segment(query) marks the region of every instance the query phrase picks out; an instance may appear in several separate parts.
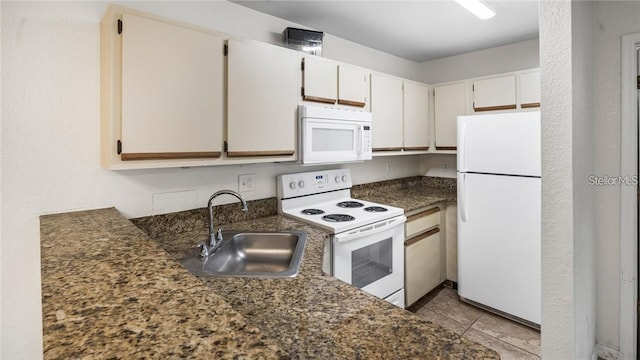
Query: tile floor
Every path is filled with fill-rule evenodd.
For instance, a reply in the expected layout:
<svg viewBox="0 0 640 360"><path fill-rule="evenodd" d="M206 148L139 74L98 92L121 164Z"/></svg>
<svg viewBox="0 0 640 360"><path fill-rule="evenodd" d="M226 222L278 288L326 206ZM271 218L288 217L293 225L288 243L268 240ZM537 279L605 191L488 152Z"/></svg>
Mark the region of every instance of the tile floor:
<svg viewBox="0 0 640 360"><path fill-rule="evenodd" d="M503 360L518 359L540 359L540 332L536 330L465 303L460 301L456 290L448 287L443 287L430 293L407 309L432 322L440 325L464 337L497 351Z"/></svg>

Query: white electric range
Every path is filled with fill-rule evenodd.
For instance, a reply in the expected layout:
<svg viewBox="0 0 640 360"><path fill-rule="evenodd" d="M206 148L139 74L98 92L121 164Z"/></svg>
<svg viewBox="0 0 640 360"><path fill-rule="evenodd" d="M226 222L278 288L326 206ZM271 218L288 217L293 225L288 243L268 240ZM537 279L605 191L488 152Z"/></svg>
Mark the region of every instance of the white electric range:
<svg viewBox="0 0 640 360"><path fill-rule="evenodd" d="M277 196L279 213L318 227L332 233L324 245L323 271L400 307L404 307L404 224L406 220L404 209L352 198L350 192L352 185L350 169L333 169L277 176Z"/></svg>

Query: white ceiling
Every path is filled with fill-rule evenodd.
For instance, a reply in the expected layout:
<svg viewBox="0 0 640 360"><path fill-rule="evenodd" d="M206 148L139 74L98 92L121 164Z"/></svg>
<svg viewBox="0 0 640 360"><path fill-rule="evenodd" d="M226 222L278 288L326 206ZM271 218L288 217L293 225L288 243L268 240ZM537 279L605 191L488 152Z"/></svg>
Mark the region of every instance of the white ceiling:
<svg viewBox="0 0 640 360"><path fill-rule="evenodd" d="M377 1L363 0L333 1L302 0L232 0L234 3L358 43L410 60L421 62L536 38L538 37L538 0L484 0L484 3L496 12L496 16L487 20L480 20L452 0Z"/></svg>

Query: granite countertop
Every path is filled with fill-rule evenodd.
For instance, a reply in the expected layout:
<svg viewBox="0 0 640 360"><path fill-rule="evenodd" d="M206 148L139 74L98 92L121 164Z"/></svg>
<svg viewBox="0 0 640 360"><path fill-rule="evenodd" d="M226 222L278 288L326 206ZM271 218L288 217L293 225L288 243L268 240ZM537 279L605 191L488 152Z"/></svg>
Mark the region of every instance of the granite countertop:
<svg viewBox="0 0 640 360"><path fill-rule="evenodd" d="M95 358L203 358L208 357L266 359L277 358L280 350L275 341L248 324L247 320L218 295L174 261L156 243L113 208L42 216L40 220L41 230L42 294L44 359Z"/></svg>
<svg viewBox="0 0 640 360"><path fill-rule="evenodd" d="M271 215L253 219L231 218L225 229L278 231L295 229L308 231L309 235L299 275L294 278L269 279L261 278L196 278L176 261L193 249L196 242L208 236L201 208L171 217L138 220L138 225L164 221L171 231L150 231L151 227L145 227L146 232L152 234L153 240L113 208L107 209L42 216L41 220L44 358L95 357L205 358L212 355L217 358L361 358L486 359L499 358L497 353L323 273L321 269L324 240L328 234L312 227L278 215ZM262 208L272 207L272 200L267 200L256 207L250 203L250 210L263 216L269 212ZM180 218L180 226L165 220Z"/></svg>
<svg viewBox="0 0 640 360"><path fill-rule="evenodd" d="M401 208L405 209L405 214L446 201L455 202L457 198L456 197L455 179L427 177L414 177L411 178L387 181L380 183L369 184L354 186L351 192L353 198L365 200Z"/></svg>

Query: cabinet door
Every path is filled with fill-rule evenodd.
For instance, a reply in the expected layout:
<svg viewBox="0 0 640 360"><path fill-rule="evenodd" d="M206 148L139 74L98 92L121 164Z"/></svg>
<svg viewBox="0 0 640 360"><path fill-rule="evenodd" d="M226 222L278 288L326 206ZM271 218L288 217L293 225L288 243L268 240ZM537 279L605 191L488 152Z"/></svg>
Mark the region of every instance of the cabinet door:
<svg viewBox="0 0 640 360"><path fill-rule="evenodd" d="M457 116L466 115L466 108L465 83L456 83L435 87L434 92L435 139L436 150L456 150L457 146Z"/></svg>
<svg viewBox="0 0 640 360"><path fill-rule="evenodd" d="M473 95L474 99L473 103L474 111L478 112L482 111L505 110L516 109L516 75L506 75L506 76L484 79L474 80L473 85Z"/></svg>
<svg viewBox="0 0 640 360"><path fill-rule="evenodd" d="M303 100L331 104L335 104L337 100L338 82L338 74L337 63L333 61L314 56L305 56L303 59Z"/></svg>
<svg viewBox="0 0 640 360"><path fill-rule="evenodd" d="M436 227L440 224L440 207L434 207L418 213L408 216L405 224L405 237L410 238L431 228Z"/></svg>
<svg viewBox="0 0 640 360"><path fill-rule="evenodd" d="M223 104L223 39L213 34L126 13L123 16L122 47L122 103L121 118L122 160L201 158L214 158L221 156L222 144Z"/></svg>
<svg viewBox="0 0 640 360"><path fill-rule="evenodd" d="M296 79L297 53L292 50L272 45L228 40L228 106L227 127L228 157L249 156L292 156L294 153L296 137L297 83Z"/></svg>
<svg viewBox="0 0 640 360"><path fill-rule="evenodd" d="M540 70L536 71L530 72L520 74L519 79L519 86L520 108L535 108L540 107L540 101L541 97L540 88Z"/></svg>
<svg viewBox="0 0 640 360"><path fill-rule="evenodd" d="M441 254L439 229L436 228L428 232L410 239L405 242L405 286L406 306L409 306L440 284L442 280L440 261Z"/></svg>
<svg viewBox="0 0 640 360"><path fill-rule="evenodd" d="M372 126L373 138L372 146L374 151L398 151L402 149L403 139L403 108L402 81L401 79L379 74L371 74L371 110L373 117L373 122Z"/></svg>
<svg viewBox="0 0 640 360"><path fill-rule="evenodd" d="M369 73L367 70L344 64L340 64L338 67L338 104L366 108L369 86L368 81Z"/></svg>
<svg viewBox="0 0 640 360"><path fill-rule="evenodd" d="M403 90L404 98L403 111L404 137L404 150L429 150L429 113L428 109L429 97L429 90L426 85L405 81Z"/></svg>

